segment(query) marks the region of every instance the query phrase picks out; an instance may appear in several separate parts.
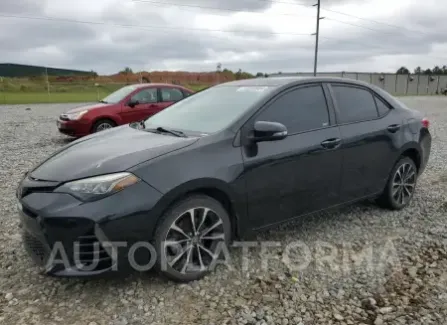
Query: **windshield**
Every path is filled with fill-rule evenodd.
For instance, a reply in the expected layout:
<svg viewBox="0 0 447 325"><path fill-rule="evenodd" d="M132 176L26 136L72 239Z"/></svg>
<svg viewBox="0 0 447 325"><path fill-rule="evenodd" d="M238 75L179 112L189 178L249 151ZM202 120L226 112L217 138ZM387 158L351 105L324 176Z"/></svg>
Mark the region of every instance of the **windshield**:
<svg viewBox="0 0 447 325"><path fill-rule="evenodd" d="M119 89L101 100L102 102L114 104L118 103L137 88L138 87L134 85L130 85Z"/></svg>
<svg viewBox="0 0 447 325"><path fill-rule="evenodd" d="M269 92L274 87L256 86L219 86L207 89L188 97L152 116L146 122L146 128L162 127L177 130L188 130L203 133L214 133L223 129L239 118L244 113L255 103Z"/></svg>

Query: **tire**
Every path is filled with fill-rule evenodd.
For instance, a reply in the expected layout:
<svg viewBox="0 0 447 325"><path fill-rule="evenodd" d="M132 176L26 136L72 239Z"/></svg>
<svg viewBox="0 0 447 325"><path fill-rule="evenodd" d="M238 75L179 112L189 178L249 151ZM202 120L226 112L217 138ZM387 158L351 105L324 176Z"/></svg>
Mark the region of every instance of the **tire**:
<svg viewBox="0 0 447 325"><path fill-rule="evenodd" d="M115 127L116 125L112 120L106 119L103 119L96 121L92 128L92 132L94 133L98 132Z"/></svg>
<svg viewBox="0 0 447 325"><path fill-rule="evenodd" d="M416 187L417 183L418 171L414 161L408 157L402 157L393 168L386 186L380 197L376 201L379 206L393 210L400 210L406 207L412 200ZM399 175L403 177L401 179Z"/></svg>
<svg viewBox="0 0 447 325"><path fill-rule="evenodd" d="M161 275L178 282L188 282L202 278L214 268L223 250L226 249L231 237L231 225L228 213L218 201L205 195L192 195L178 202L163 215L156 228L154 235L154 243L157 255L156 269ZM193 212L194 219L190 218Z"/></svg>

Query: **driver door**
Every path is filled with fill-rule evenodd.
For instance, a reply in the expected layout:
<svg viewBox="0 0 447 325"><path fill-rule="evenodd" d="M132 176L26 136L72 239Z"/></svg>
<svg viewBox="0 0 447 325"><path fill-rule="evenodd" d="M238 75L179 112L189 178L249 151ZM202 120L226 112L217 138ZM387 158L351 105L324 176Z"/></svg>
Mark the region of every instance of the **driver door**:
<svg viewBox="0 0 447 325"><path fill-rule="evenodd" d="M242 147L242 154L244 162L244 177L247 189L248 213L252 229L282 222L292 217L305 214L332 206L338 202L341 170L342 166L342 156L339 149L340 131L334 123L333 115L329 109L324 90L320 84L312 84L287 91L270 103L244 126L242 136L246 138L256 121L279 122L288 128L288 135L285 139L277 141L253 143ZM334 139L334 144L327 143Z"/></svg>
<svg viewBox="0 0 447 325"><path fill-rule="evenodd" d="M145 119L159 111L160 101L159 103L157 88L147 88L139 90L133 94L128 102L124 106L121 112L121 117L124 123L128 123L140 121ZM132 106L129 106L129 102L136 102L136 105Z"/></svg>

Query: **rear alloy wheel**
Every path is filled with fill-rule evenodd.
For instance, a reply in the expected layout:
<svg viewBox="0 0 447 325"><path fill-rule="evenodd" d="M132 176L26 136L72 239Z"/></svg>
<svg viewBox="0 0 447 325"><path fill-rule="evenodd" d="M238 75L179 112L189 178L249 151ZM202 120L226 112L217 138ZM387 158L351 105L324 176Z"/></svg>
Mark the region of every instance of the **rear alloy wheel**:
<svg viewBox="0 0 447 325"><path fill-rule="evenodd" d="M381 206L392 209L397 210L404 208L409 204L414 194L417 182L418 171L413 160L407 157L403 157L394 167L387 185L378 202Z"/></svg>
<svg viewBox="0 0 447 325"><path fill-rule="evenodd" d="M219 202L207 196L198 195L187 198L178 204L165 215L163 221L157 229L155 238L158 255L157 267L162 274L175 281L184 282L200 279L215 266L217 261L221 254L224 245L228 243L230 235L230 223L228 214Z"/></svg>

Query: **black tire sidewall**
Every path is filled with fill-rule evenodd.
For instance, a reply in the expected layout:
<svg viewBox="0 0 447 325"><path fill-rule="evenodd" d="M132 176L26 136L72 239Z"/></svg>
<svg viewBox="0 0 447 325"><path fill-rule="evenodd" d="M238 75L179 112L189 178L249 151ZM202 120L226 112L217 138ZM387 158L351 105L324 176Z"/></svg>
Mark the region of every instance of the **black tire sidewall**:
<svg viewBox="0 0 447 325"><path fill-rule="evenodd" d="M178 202L168 209L161 218L156 228L154 235L154 243L157 254L156 268L159 273L168 278L174 281L181 282L187 282L200 279L208 273L211 272L209 270L187 274L183 274L175 270L168 265L163 270L162 265L162 254L164 255L163 245L162 244L166 237L168 231L175 220L189 209L197 207L206 207L212 210L221 218L223 225L225 236L225 242L228 248L231 236L231 227L230 218L227 212L220 202L206 195L192 195Z"/></svg>
<svg viewBox="0 0 447 325"><path fill-rule="evenodd" d="M414 162L411 158L405 157L404 157L397 162L392 171L388 182L386 190L387 200L392 208L396 210L399 210L404 208L410 204L413 198L415 192L418 179L418 171L416 166ZM392 194L392 186L397 170L404 164L408 164L412 165L413 169L415 170L416 174L415 188L414 188L410 198L406 204L400 204L395 201Z"/></svg>

